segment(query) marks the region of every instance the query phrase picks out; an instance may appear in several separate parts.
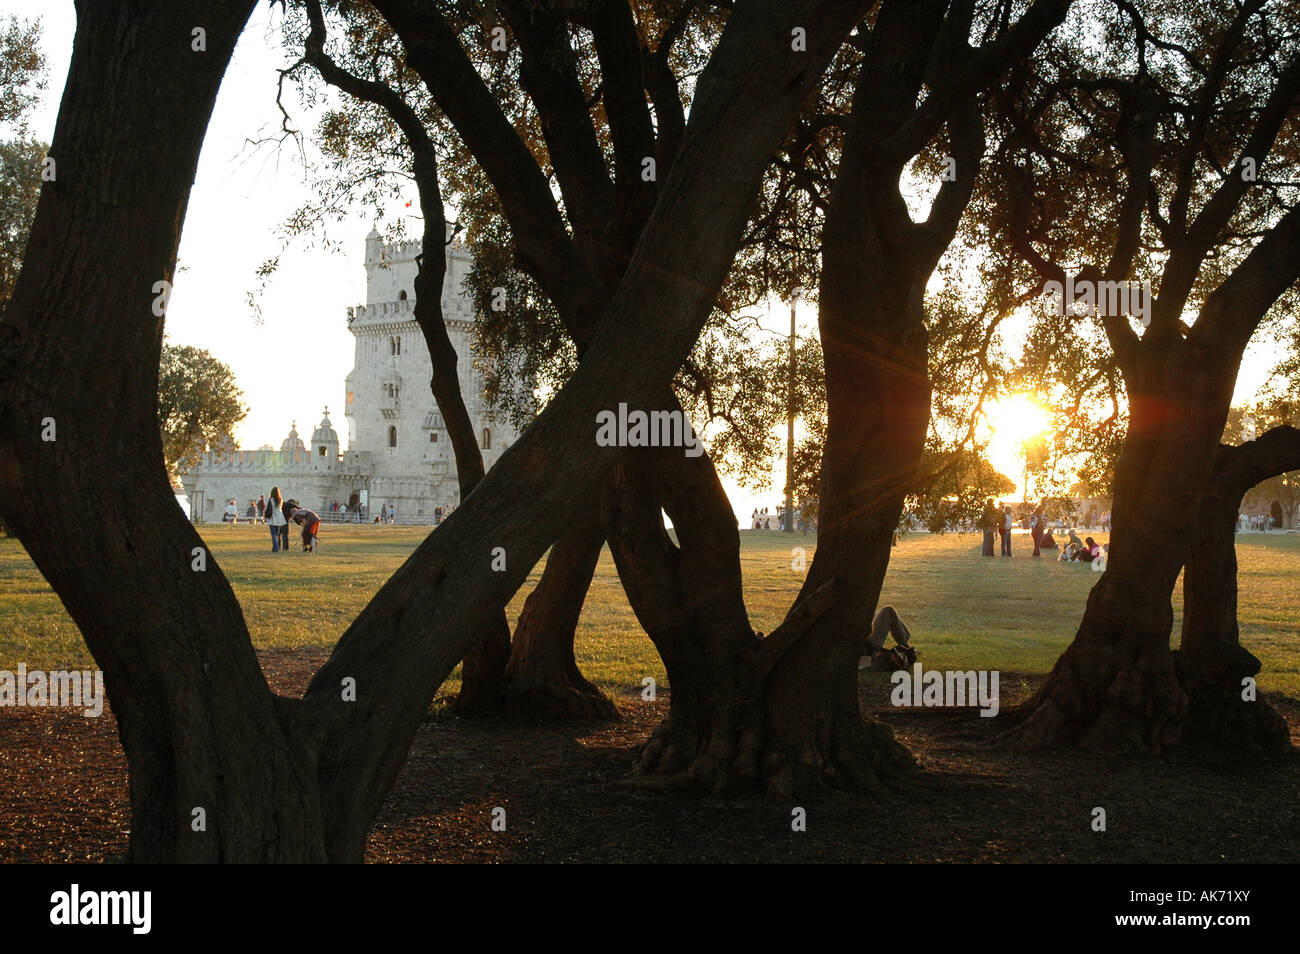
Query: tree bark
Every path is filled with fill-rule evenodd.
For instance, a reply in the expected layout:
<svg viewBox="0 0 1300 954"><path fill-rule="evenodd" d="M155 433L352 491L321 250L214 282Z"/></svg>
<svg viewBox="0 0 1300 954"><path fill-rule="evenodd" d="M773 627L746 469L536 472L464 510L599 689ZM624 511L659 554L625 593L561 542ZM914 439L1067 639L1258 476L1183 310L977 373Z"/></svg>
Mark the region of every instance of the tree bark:
<svg viewBox="0 0 1300 954"><path fill-rule="evenodd" d="M642 772L680 776L714 792L757 775L760 727L757 717L756 654L759 644L744 607L736 519L708 455L690 458L678 447L628 449L617 468L606 498L604 514L610 545L628 600L665 664L670 688L670 714L643 749L639 759ZM681 410L675 398L664 392L655 406ZM662 511L671 517L677 538L675 544L664 526Z"/></svg>
<svg viewBox="0 0 1300 954"><path fill-rule="evenodd" d="M914 769L914 759L883 724L862 718L858 696L858 667L880 594L904 500L917 474L929 421L931 393L923 300L925 285L952 237L972 191L984 145L980 108L971 93L997 77L1005 65L988 48L973 54L966 44L969 11L940 2L923 4L920 11L889 3L878 13L854 93L845 141L822 234L819 321L825 365L828 419L822 462L817 550L794 609L806 612L807 605L829 593L833 597L815 615L799 623L794 612L765 654L763 775L769 790L782 794L826 786L861 791L881 797ZM941 187L926 223L913 224L897 189L899 174L919 146L909 144L925 114L916 112L917 97L935 54L970 72L973 85L952 98L948 108L925 121L947 126L959 176ZM1004 40L1033 45L1061 14L1052 3L1037 3ZM943 88L953 80L932 78L931 90Z"/></svg>
<svg viewBox="0 0 1300 954"><path fill-rule="evenodd" d="M80 628L101 670L131 774L132 829L129 858L134 861L323 860L322 816L311 769L290 742L261 673L234 593L184 514L170 503L157 416L157 381L163 322L155 312L156 282L173 279L177 243L203 137L225 68L253 2L175 2L79 3L76 40L50 155L57 160L57 178L43 188L22 271L0 329L0 501L7 521ZM206 28L206 52L193 52L191 31L197 23ZM159 501L140 519L140 500Z"/></svg>
<svg viewBox="0 0 1300 954"><path fill-rule="evenodd" d="M1221 446L1216 455L1211 484L1200 505L1183 577L1184 611L1180 647L1174 658L1179 679L1188 696L1188 715L1184 741L1235 753L1246 751L1278 753L1291 750L1289 727L1283 717L1246 686L1261 670L1261 661L1240 644L1237 611L1238 586L1235 535L1241 499L1251 486L1278 474L1300 468L1300 431L1290 427L1273 428L1257 440L1235 447Z"/></svg>
<svg viewBox="0 0 1300 954"><path fill-rule="evenodd" d="M911 289L907 301L890 294L887 283L877 284L865 324L850 320L840 306L856 296L831 255L824 266L820 311L826 366L829 418L822 468L817 550L799 597L804 600L823 587L834 584L839 597L777 661L765 687L763 709L767 738L763 771L770 789L783 793L828 785L883 795L887 785L909 771L914 761L883 724L863 720L858 701L858 667L885 575L905 494L919 464L929 418L930 388L927 373L927 338L921 314L920 288Z"/></svg>
<svg viewBox="0 0 1300 954"><path fill-rule="evenodd" d="M604 530L594 514L580 513L549 553L541 579L527 599L516 625L514 640L506 670L505 705L508 712L542 718L619 719L619 711L614 702L580 673L574 654L574 638L581 611L604 544Z"/></svg>

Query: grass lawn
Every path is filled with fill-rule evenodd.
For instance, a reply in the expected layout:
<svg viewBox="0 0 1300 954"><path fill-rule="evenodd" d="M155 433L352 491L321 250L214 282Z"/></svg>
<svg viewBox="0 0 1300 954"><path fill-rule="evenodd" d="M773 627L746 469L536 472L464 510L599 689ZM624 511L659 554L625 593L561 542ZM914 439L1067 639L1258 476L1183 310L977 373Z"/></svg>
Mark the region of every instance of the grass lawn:
<svg viewBox="0 0 1300 954"><path fill-rule="evenodd" d="M933 536L922 533L903 537L894 553L881 600L897 607L909 624L926 669L994 669L1030 674L1046 672L1072 636L1090 588L1100 577L1085 567L1059 564L1052 558L1032 560L1027 535L1016 534L1012 559L980 557L980 536L968 534ZM233 584L257 648L327 648L419 542L428 528L357 526L324 528L321 551L313 557L296 552L272 555L264 528L212 524L200 528L216 560ZM1300 534L1242 534L1238 538L1242 642L1263 660L1260 688L1300 699ZM0 537L0 670L14 670L21 661L31 670L85 667L94 665L74 625L17 540ZM579 626L577 658L586 676L616 694L638 688L646 675L665 683L662 665L627 605L607 550L603 555ZM755 628L769 633L782 619L801 582L792 548L803 547L810 563L816 537L760 531L741 531L747 605ZM541 570L540 564L509 608L512 622ZM1175 592L1175 635L1181 620L1181 596ZM454 675L440 692L456 692L458 675Z"/></svg>

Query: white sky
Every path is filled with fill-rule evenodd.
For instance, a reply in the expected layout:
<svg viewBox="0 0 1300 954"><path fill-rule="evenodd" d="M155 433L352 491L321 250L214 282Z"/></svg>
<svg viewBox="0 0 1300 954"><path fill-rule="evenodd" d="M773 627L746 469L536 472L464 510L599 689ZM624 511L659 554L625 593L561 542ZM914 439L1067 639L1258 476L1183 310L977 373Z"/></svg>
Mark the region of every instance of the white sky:
<svg viewBox="0 0 1300 954"><path fill-rule="evenodd" d="M372 222L362 214L344 226L331 226L331 236L347 245L342 252L321 252L296 243L281 258L279 269L260 299L263 322L259 327L245 297L257 286L256 267L280 251L278 228L309 194L296 146L251 145L248 141L277 134L282 120L275 103L277 68L285 64L278 45L279 11L259 2L240 41L221 88L201 156L179 252L179 265L167 313L167 335L172 342L205 348L232 368L250 411L234 435L243 448L280 444L294 419L309 434L327 404L341 435L345 377L352 367L353 339L346 328L344 308L364 301L363 239ZM75 12L71 0L0 0L0 17L12 14L43 19L42 45L48 65L48 88L30 123L32 133L48 141L52 137L75 32ZM1238 382L1237 399L1250 397L1266 377L1273 356L1262 345L1250 351ZM744 527L753 508L767 506L774 512L780 489L756 495L724 480ZM303 111L287 86L285 100L297 128L310 134L316 117ZM787 307L774 302L761 323L774 332L789 328ZM309 343L315 372L305 376L289 353ZM811 331L814 317L801 306L800 332ZM388 216L404 211L399 203ZM418 235L418 222L407 227Z"/></svg>

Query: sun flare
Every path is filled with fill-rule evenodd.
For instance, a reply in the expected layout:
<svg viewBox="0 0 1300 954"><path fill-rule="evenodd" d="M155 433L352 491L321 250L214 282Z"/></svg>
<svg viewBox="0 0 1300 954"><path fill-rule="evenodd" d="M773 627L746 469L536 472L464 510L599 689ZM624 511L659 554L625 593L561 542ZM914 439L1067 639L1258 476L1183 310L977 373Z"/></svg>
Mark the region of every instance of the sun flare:
<svg viewBox="0 0 1300 954"><path fill-rule="evenodd" d="M985 406L983 423L979 437L987 442L986 455L996 469L1016 484L1016 493L1023 495L1025 453L1024 446L1050 429L1052 420L1049 410L1033 395L1022 393L1003 397Z"/></svg>

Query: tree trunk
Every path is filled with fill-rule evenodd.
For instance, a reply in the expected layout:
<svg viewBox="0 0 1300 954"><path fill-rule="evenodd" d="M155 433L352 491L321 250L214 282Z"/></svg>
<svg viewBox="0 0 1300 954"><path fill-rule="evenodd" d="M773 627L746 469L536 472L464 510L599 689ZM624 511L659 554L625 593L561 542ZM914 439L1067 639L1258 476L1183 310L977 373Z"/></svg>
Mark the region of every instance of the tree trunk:
<svg viewBox="0 0 1300 954"><path fill-rule="evenodd" d="M769 788L782 794L823 785L883 794L886 785L914 767L911 756L881 723L864 722L858 699L858 667L883 582L905 496L919 464L929 418L930 388L927 373L927 340L921 303L922 287L904 287L877 272L869 302L857 291L862 265L840 261L853 247L823 242L824 264L819 315L824 345L828 402L828 432L823 454L817 551L800 594L802 600L833 583L838 597L791 647L782 650L765 685L763 707L767 739L763 769Z"/></svg>
<svg viewBox="0 0 1300 954"><path fill-rule="evenodd" d="M171 281L187 199L216 92L253 2L176 2L80 3L75 44L50 155L57 160L57 177L43 188L21 275L0 329L0 499L9 524L80 627L101 669L131 774L132 829L129 856L132 861L271 861L324 859L323 820L314 777L287 735L262 676L234 593L184 514L170 503L157 416L157 381L163 322L153 309L163 281ZM191 30L198 23L206 29L206 52L193 52ZM155 502L141 518L140 500Z"/></svg>
<svg viewBox="0 0 1300 954"><path fill-rule="evenodd" d="M1220 447L1215 460L1212 483L1199 508L1183 578L1184 610L1180 649L1175 658L1179 679L1188 695L1189 707L1184 741L1233 753L1246 751L1277 753L1290 750L1290 731L1285 719L1272 707L1259 699L1253 683L1262 663L1240 643L1237 615L1237 564L1235 554L1235 535L1241 499L1252 485L1300 465L1300 431L1281 426L1240 447Z"/></svg>
<svg viewBox="0 0 1300 954"><path fill-rule="evenodd" d="M549 553L541 580L527 599L516 626L513 646L506 669L505 705L508 712L545 718L620 719L617 706L596 686L584 678L577 665L574 653L574 638L582 607L604 544L604 531L595 513L580 514Z"/></svg>
<svg viewBox="0 0 1300 954"><path fill-rule="evenodd" d="M708 455L690 458L678 447L629 449L617 468L606 499L605 518L612 553L631 606L665 663L670 689L670 712L641 752L640 765L643 772L679 776L714 792L757 775L760 736L755 665L759 642L748 621L743 598L736 519ZM662 511L671 517L679 541L675 544L664 527ZM680 410L675 399L663 394L658 406Z"/></svg>
<svg viewBox="0 0 1300 954"><path fill-rule="evenodd" d="M1180 682L1169 643L1173 616L1171 594L1188 555L1202 501L1210 482L1211 467L1229 405L1236 368L1196 360L1188 346L1178 346L1143 357L1130 382L1130 430L1115 471L1111 542L1106 571L1092 589L1077 634L1037 694L1016 712L1012 738L1028 748L1066 742L1102 752L1158 752L1181 740L1188 713L1188 695Z"/></svg>
<svg viewBox="0 0 1300 954"><path fill-rule="evenodd" d="M445 249L446 229L435 155L431 143L424 142L416 149L415 172L425 219L422 238L422 252L414 285L416 296L414 315L421 328L432 364L431 390L446 425L455 460L461 499L466 499L485 473L480 446L460 388L457 353L448 333L441 306L446 267ZM468 652L463 660L461 684L454 711L462 715L500 712L504 696L506 662L510 653L510 628L503 609L485 629L485 637Z"/></svg>

